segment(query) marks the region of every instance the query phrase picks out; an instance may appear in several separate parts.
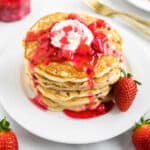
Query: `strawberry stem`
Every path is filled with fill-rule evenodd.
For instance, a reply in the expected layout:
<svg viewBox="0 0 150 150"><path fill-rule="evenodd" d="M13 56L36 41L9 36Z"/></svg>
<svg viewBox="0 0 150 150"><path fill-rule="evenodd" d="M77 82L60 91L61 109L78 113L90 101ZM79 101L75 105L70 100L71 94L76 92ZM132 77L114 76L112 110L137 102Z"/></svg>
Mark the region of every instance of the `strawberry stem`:
<svg viewBox="0 0 150 150"><path fill-rule="evenodd" d="M144 117L140 117L142 118L140 120L142 125L144 122Z"/></svg>
<svg viewBox="0 0 150 150"><path fill-rule="evenodd" d="M127 77L133 77L133 75L131 73L127 73Z"/></svg>
<svg viewBox="0 0 150 150"><path fill-rule="evenodd" d="M123 77L126 77L127 76L126 71L122 68L121 67L121 72L123 75Z"/></svg>
<svg viewBox="0 0 150 150"><path fill-rule="evenodd" d="M136 84L141 85L142 85L142 83L136 80L134 80Z"/></svg>
<svg viewBox="0 0 150 150"><path fill-rule="evenodd" d="M148 119L144 122L146 122L146 124L150 124L150 119Z"/></svg>
<svg viewBox="0 0 150 150"><path fill-rule="evenodd" d="M0 122L0 132L6 131L10 131L12 129L8 126L10 126L10 124L7 120L5 116Z"/></svg>
<svg viewBox="0 0 150 150"><path fill-rule="evenodd" d="M121 71L123 75L123 77L132 77L134 76L130 73L126 73L126 71L122 68L121 67Z"/></svg>
<svg viewBox="0 0 150 150"><path fill-rule="evenodd" d="M133 127L133 131L134 131L138 128L144 125L149 124L150 124L150 119L145 120L143 116L142 118L141 116L140 121L141 122L135 123L134 129Z"/></svg>
<svg viewBox="0 0 150 150"><path fill-rule="evenodd" d="M127 77L132 78L134 76L130 73L126 73L126 72L122 67L121 69L121 73L124 75L121 77ZM142 85L142 83L136 80L134 80L136 84L141 85Z"/></svg>

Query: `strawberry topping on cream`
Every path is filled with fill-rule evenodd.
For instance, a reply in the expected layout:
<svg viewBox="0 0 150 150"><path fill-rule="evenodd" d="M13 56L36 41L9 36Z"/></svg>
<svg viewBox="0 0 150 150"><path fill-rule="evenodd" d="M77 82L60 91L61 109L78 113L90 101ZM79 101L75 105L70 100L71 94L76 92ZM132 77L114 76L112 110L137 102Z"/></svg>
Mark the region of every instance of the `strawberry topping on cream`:
<svg viewBox="0 0 150 150"><path fill-rule="evenodd" d="M77 20L73 20L69 19L69 20L62 21L58 23L55 24L51 30L51 44L56 47L59 48L66 50L69 50L74 52L79 46L80 44L84 42L85 44L90 45L93 39L93 35L91 31L83 24Z"/></svg>

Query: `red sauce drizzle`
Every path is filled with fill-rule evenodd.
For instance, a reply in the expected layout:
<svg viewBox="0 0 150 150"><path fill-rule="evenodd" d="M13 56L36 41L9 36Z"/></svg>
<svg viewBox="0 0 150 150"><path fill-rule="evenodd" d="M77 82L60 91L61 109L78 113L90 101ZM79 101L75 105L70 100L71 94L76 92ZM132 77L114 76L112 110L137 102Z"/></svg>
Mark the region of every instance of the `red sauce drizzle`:
<svg viewBox="0 0 150 150"><path fill-rule="evenodd" d="M89 102L88 109L91 110L93 109L93 105L95 98L94 94L91 92L88 94L89 100Z"/></svg>
<svg viewBox="0 0 150 150"><path fill-rule="evenodd" d="M64 45L69 44L69 42L67 38L67 36L66 38L65 36L61 38L60 42Z"/></svg>
<svg viewBox="0 0 150 150"><path fill-rule="evenodd" d="M91 44L91 46L86 45L84 40L82 41L81 42L79 46L74 53L72 51L60 49L52 46L51 44L50 46L50 40L51 34L55 34L53 32L51 33L50 31L53 26L53 24L49 29L43 30L42 30L36 33L32 32L29 32L26 37L26 42L36 41L40 42L37 48L33 54L30 61L33 65L37 65L43 63L47 65L51 62L56 62L71 61L79 71L85 71L89 80L93 78L95 74L94 69L97 63L98 58L104 55L113 55L118 57L119 56L118 52L112 49L109 44L107 36L102 32L100 31L96 31L97 27L106 27L111 28L102 20L98 19L97 21L87 26L92 32L95 38L94 39ZM70 14L68 18L77 19L82 22L80 17L74 14ZM68 31L71 30L71 26L67 26L67 27L62 30ZM69 41L65 38L64 38L60 40L65 44ZM92 85L90 80L89 84L92 89L94 84L93 83Z"/></svg>
<svg viewBox="0 0 150 150"><path fill-rule="evenodd" d="M70 61L73 63L77 70L82 71L83 71L87 74L88 82L90 89L94 89L94 83L93 79L95 75L95 71L94 70L96 65L99 58L105 55L109 55L116 56L120 58L121 58L121 54L119 54L116 50L112 49L109 43L108 37L101 31L97 31L97 28L106 28L110 31L110 26L103 20L99 19L96 21L88 25L87 24L81 17L75 14L70 14L67 19L75 19L79 21L84 24L90 29L94 36L94 38L90 46L85 44L85 39L82 40L84 41L80 41L80 44L76 51L74 52L67 50L60 49L52 46L50 43L51 38L55 32L51 32L51 27L52 29L53 25L49 28L45 30L42 30L36 33L32 32L29 32L26 37L26 42L37 41L38 41L38 46L34 53L33 54L30 59L30 65L33 70L35 65L37 65L42 63L46 65L47 65L51 62L59 62ZM69 110L65 110L64 113L68 116L72 117L73 118L78 118L82 119L91 118L102 115L110 111L112 108L114 104L113 102L109 102L100 104L95 110L91 110L90 107L94 101L94 97L92 93L89 93L89 100L90 102L89 107L87 110L79 112L74 112ZM40 104L38 100L40 96L38 96L34 98L33 102L40 106L41 107L47 109L47 107L40 102ZM71 26L67 26L62 29L67 32L73 29L72 28ZM68 40L66 38L62 38L64 39L61 39L63 45L64 44L68 44Z"/></svg>
<svg viewBox="0 0 150 150"><path fill-rule="evenodd" d="M88 110L77 112L69 110L64 110L65 115L66 115L71 118L76 119L87 119L96 117L101 116L107 113L112 110L113 106L114 106L114 102L113 101L107 102L106 102L99 105L96 109L92 110L86 109Z"/></svg>
<svg viewBox="0 0 150 150"><path fill-rule="evenodd" d="M69 14L67 19L77 20L85 25L87 25L86 21L78 15L74 13L71 13Z"/></svg>
<svg viewBox="0 0 150 150"><path fill-rule="evenodd" d="M44 103L42 102L42 98L43 99L41 94L39 92L34 98L30 98L30 100L35 106L44 111L47 111L48 110L48 106Z"/></svg>
<svg viewBox="0 0 150 150"><path fill-rule="evenodd" d="M37 88L38 82L37 83L38 79L35 77L37 76L32 75L32 80L35 88L36 86Z"/></svg>

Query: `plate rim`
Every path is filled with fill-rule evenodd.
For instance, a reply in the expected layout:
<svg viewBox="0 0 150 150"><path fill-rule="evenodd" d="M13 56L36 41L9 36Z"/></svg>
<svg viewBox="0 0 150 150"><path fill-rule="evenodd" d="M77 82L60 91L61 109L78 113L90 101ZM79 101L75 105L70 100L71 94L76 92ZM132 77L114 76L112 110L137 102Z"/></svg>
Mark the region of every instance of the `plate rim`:
<svg viewBox="0 0 150 150"><path fill-rule="evenodd" d="M66 143L66 140L55 139L46 137L42 135L40 135L32 131L26 127L19 121L16 120L11 113L8 112L6 108L2 105L1 105L6 113L10 116L12 120L16 123L22 128L32 134L40 138L44 139L48 141L56 142L64 144L77 145L82 144L80 145L89 144L93 144L98 142L102 142L107 140L111 140L111 139L121 135L122 134L123 134L129 130L134 126L132 124L128 129L128 126L125 130L125 128L116 135L115 136L113 135L108 138L106 138L102 140L97 139L97 140L86 141L85 139L84 143L82 140L81 142L77 141L78 142L72 141L68 142L68 140ZM140 116L139 118L145 113L142 114L142 115L138 115ZM2 104L1 101L0 99L0 104ZM147 112L147 111L148 110L144 111Z"/></svg>
<svg viewBox="0 0 150 150"><path fill-rule="evenodd" d="M112 133L114 134L102 140L98 139L99 138L91 140L90 141L85 139L83 142L83 140L81 141L76 140L66 141L66 138L65 140L63 139L56 138L56 139L43 136L44 135L40 135L34 132L23 124L19 119L19 121L12 115L14 114L11 114L4 104L3 105L0 97L0 103L4 109L9 115L13 120L26 130L33 134L34 135L38 136L39 137L44 139L53 141L62 143L75 144L87 144L94 143L110 139L119 135L125 132L131 128L133 124L133 119L131 123L131 120L128 126L125 127L127 128L121 128L123 129L119 130L120 132L116 133L118 134L114 133ZM4 59L0 60L0 66L2 65L3 61L6 61L7 57L6 58L7 54L11 55L8 50L3 56L3 58ZM137 118L134 119L134 122L138 121L136 119L141 117L150 107L149 105L148 109L147 107L143 113L139 113ZM122 28L122 33L124 30L126 33L126 34L134 36L133 35L133 34L127 31L126 32L124 28ZM136 41L141 41L138 39L136 39ZM119 29L120 28L122 27L119 27L118 25L118 31ZM15 51L15 55L17 52L18 51ZM117 28L116 26L115 28ZM149 56L146 57L149 57L150 58ZM0 95L1 97L1 93Z"/></svg>
<svg viewBox="0 0 150 150"><path fill-rule="evenodd" d="M142 7L142 6L137 4L135 0L125 0L137 8L141 8L139 9L143 10L147 12L150 12L150 7L149 9L146 7Z"/></svg>

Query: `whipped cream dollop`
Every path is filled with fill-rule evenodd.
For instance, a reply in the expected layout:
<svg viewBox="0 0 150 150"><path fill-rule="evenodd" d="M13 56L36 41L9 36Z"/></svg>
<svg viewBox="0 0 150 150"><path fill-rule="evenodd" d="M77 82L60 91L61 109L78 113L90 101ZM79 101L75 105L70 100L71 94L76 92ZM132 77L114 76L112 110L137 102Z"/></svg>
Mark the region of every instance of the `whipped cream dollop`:
<svg viewBox="0 0 150 150"><path fill-rule="evenodd" d="M78 47L80 44L81 43L85 42L85 44L90 45L93 39L93 35L91 31L83 24L77 20L73 20L69 19L67 20L61 21L53 26L51 30L51 44L56 47L59 48L66 50L69 50L74 52Z"/></svg>

